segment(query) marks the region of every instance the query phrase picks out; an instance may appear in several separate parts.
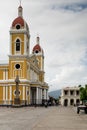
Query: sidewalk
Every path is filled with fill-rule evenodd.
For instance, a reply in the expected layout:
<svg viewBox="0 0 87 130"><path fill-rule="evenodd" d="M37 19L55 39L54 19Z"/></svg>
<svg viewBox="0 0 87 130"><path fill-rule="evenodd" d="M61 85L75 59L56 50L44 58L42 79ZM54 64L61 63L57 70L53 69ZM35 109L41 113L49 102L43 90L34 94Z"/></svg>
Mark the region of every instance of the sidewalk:
<svg viewBox="0 0 87 130"><path fill-rule="evenodd" d="M84 114L83 112L78 115L76 112L76 108L72 107L74 108L70 107L64 107L58 106L60 107L55 107L50 109L51 108L47 108L50 110L49 111L46 116L43 116L45 117L41 119L39 123L35 126L34 126L33 130L87 130L87 114Z"/></svg>

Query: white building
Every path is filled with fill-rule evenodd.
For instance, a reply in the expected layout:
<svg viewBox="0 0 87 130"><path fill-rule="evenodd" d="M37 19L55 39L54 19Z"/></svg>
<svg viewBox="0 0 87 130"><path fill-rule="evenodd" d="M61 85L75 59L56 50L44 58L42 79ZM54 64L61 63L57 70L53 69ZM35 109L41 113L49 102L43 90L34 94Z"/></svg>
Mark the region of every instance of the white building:
<svg viewBox="0 0 87 130"><path fill-rule="evenodd" d="M68 106L75 105L80 103L80 96L79 87L65 87L67 88L63 88L61 92L61 105L64 106Z"/></svg>

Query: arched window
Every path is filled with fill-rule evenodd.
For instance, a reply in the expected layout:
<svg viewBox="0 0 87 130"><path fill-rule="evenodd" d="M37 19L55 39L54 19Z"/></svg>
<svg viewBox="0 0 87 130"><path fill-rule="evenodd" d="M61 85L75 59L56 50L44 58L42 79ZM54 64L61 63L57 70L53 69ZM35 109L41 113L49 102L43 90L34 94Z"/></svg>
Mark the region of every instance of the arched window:
<svg viewBox="0 0 87 130"><path fill-rule="evenodd" d="M16 51L20 51L20 40L18 38L16 41Z"/></svg>

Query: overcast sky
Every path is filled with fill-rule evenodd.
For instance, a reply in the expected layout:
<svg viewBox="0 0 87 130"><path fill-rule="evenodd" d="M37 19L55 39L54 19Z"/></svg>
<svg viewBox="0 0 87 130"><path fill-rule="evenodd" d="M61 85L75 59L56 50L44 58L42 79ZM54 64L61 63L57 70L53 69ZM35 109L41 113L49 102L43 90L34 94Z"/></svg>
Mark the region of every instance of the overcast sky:
<svg viewBox="0 0 87 130"><path fill-rule="evenodd" d="M50 87L49 91L59 89L65 87L73 86L77 86L81 84L83 85L87 84L87 0L22 0L21 4L23 8L23 16L26 22L28 23L30 31L31 39L30 38L30 43L31 51L36 42L36 37L38 33L40 37L40 44L44 51L45 59L45 79L48 83ZM9 31L13 20L18 16L18 12L19 0L2 0L0 4L0 46L1 44L0 51L0 64L2 63L6 63L8 60L9 48L10 42L10 38Z"/></svg>

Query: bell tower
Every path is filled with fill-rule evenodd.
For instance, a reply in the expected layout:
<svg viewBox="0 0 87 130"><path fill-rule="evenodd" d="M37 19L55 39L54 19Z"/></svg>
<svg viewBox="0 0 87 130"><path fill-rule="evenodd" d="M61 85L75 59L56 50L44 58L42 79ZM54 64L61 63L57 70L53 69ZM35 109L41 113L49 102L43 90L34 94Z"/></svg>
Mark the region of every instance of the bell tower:
<svg viewBox="0 0 87 130"><path fill-rule="evenodd" d="M9 63L10 64L9 67L9 78L11 78L11 79L16 77L18 74L20 78L28 78L26 77L27 67L27 58L29 57L30 53L30 36L28 24L26 22L23 18L23 10L22 6L19 6L18 9L18 17L13 20L10 30L10 48Z"/></svg>
<svg viewBox="0 0 87 130"><path fill-rule="evenodd" d="M38 64L40 71L40 77L39 78L41 82L44 82L44 52L40 45L40 37L38 37L40 36L36 37L36 44L33 48L33 49L32 53L36 56Z"/></svg>
<svg viewBox="0 0 87 130"><path fill-rule="evenodd" d="M25 55L29 55L30 51L30 42L29 44L30 38L29 29L27 24L23 18L23 10L22 6L19 6L18 9L18 16L12 23L12 25L10 29L10 55L14 55L13 56L17 55L21 55L21 56Z"/></svg>

